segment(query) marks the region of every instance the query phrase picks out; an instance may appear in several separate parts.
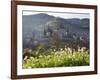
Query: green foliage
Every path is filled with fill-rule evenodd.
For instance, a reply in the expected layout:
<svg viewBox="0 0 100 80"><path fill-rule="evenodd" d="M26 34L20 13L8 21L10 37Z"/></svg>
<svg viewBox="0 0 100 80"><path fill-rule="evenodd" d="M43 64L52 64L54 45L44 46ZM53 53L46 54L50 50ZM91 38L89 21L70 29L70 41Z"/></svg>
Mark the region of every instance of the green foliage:
<svg viewBox="0 0 100 80"><path fill-rule="evenodd" d="M55 67L62 67L77 66L82 66L89 65L89 51L87 50L88 51L84 51L81 49L77 51L74 51L72 54L70 51L66 50L54 51L51 49L45 50L42 45L40 46L39 47L38 45L37 50L31 52L36 56L31 56L28 58L24 58L23 61L23 67L24 69L33 68L40 68Z"/></svg>

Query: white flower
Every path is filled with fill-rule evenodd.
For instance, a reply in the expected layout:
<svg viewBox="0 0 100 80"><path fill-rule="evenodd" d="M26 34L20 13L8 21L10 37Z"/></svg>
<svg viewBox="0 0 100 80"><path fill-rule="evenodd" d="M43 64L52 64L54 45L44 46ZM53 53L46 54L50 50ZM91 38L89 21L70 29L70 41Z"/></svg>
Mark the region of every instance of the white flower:
<svg viewBox="0 0 100 80"><path fill-rule="evenodd" d="M57 51L56 50L55 55L57 55L61 54L61 51Z"/></svg>
<svg viewBox="0 0 100 80"><path fill-rule="evenodd" d="M30 57L30 59L35 59L32 57Z"/></svg>
<svg viewBox="0 0 100 80"><path fill-rule="evenodd" d="M68 48L68 53L72 53L72 49L70 48Z"/></svg>
<svg viewBox="0 0 100 80"><path fill-rule="evenodd" d="M81 50L79 46L78 48L78 52L82 51Z"/></svg>
<svg viewBox="0 0 100 80"><path fill-rule="evenodd" d="M84 52L86 49L86 47L82 47L81 50L82 51Z"/></svg>
<svg viewBox="0 0 100 80"><path fill-rule="evenodd" d="M52 50L55 52L56 50L57 49Z"/></svg>
<svg viewBox="0 0 100 80"><path fill-rule="evenodd" d="M24 60L27 60L28 56L26 56L25 55Z"/></svg>
<svg viewBox="0 0 100 80"><path fill-rule="evenodd" d="M64 48L60 48L60 51L64 50L62 49Z"/></svg>
<svg viewBox="0 0 100 80"><path fill-rule="evenodd" d="M67 48L65 48L65 51L67 51Z"/></svg>

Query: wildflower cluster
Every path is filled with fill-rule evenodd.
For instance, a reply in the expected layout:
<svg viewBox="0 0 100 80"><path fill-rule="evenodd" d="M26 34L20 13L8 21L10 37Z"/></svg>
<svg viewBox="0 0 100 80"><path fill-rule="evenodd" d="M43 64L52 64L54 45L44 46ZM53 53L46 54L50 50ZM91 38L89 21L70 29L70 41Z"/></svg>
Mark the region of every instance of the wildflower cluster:
<svg viewBox="0 0 100 80"><path fill-rule="evenodd" d="M88 49L87 51L85 47L80 48L80 47L76 50L74 50L68 47L64 47L66 48L60 48L59 50L53 49L48 49L47 51L43 50L45 51L41 51L37 50L33 51L29 49L29 52L27 49L27 53L32 55L28 56L27 54L23 59L23 64L22 64L24 69L33 68L39 68L54 67L62 67L77 66L84 66L89 65L89 51ZM24 53L26 52L24 51L23 51Z"/></svg>

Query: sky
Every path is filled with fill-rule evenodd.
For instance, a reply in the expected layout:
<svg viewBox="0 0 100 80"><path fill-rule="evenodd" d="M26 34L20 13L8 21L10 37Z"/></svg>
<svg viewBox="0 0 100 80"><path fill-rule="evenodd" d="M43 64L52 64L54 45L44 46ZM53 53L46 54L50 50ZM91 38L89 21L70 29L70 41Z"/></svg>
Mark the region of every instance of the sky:
<svg viewBox="0 0 100 80"><path fill-rule="evenodd" d="M43 11L45 12L37 11L23 11L23 15L33 15L41 13L45 13L52 16L59 17L67 19L72 18L80 18L81 19L86 18L90 18L90 14L88 13L78 13L66 12L67 13L63 12L62 13L58 12L47 12Z"/></svg>

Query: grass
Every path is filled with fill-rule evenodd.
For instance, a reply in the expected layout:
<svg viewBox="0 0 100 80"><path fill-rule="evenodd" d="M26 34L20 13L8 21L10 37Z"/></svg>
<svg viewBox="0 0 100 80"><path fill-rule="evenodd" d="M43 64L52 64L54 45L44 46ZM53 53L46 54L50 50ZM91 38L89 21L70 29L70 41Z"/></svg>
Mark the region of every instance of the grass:
<svg viewBox="0 0 100 80"><path fill-rule="evenodd" d="M28 57L29 56L26 56L24 57L22 65L23 69L36 68L41 68L56 67L63 67L78 66L84 66L89 65L89 51L87 50L83 51L85 50L82 48L72 52L72 49L70 48L60 49L60 51L56 51L55 49L53 50L50 49L46 51L45 50L41 50L41 48L34 51L30 51L31 54L34 54Z"/></svg>

